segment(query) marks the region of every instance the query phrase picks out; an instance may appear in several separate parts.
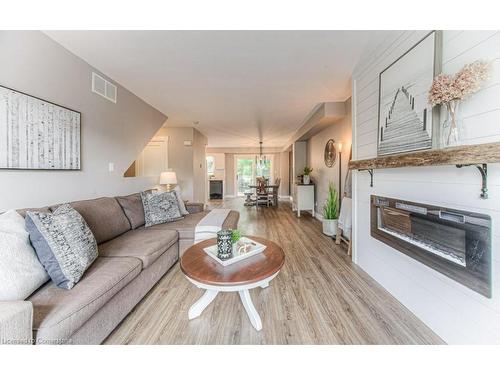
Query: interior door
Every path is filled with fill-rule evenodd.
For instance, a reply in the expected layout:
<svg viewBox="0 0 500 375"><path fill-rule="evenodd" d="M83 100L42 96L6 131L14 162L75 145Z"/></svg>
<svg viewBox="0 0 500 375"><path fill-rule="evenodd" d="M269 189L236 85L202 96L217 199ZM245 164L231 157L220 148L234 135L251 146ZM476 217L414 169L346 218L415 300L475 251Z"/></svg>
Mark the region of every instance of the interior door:
<svg viewBox="0 0 500 375"><path fill-rule="evenodd" d="M237 155L235 159L235 191L237 196L243 196L246 191L250 190L249 186L255 184L255 175L256 171L255 164L255 157L252 155Z"/></svg>
<svg viewBox="0 0 500 375"><path fill-rule="evenodd" d="M146 146L137 159L137 176L159 176L164 171L168 169L168 137L155 137Z"/></svg>

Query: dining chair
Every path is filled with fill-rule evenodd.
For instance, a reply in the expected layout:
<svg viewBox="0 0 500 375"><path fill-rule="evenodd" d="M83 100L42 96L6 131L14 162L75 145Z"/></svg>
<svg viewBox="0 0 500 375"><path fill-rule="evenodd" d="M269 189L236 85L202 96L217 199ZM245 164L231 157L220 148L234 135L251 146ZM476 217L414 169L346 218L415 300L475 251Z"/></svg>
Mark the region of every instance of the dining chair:
<svg viewBox="0 0 500 375"><path fill-rule="evenodd" d="M268 194L271 196L269 197L271 200L274 206L278 206L278 196L281 179L276 177L274 185L272 188L272 192Z"/></svg>
<svg viewBox="0 0 500 375"><path fill-rule="evenodd" d="M267 205L269 208L269 204L272 203L272 197L270 200L269 195L269 189L265 178L261 177L257 177L256 182L257 180L257 191L256 189L257 200L256 204L258 209L259 204L263 203Z"/></svg>

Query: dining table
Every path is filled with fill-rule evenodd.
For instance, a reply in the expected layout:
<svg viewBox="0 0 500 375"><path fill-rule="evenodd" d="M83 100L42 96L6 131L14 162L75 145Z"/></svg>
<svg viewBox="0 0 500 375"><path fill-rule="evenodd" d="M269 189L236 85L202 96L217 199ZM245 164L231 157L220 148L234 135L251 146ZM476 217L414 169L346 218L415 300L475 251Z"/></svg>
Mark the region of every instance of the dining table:
<svg viewBox="0 0 500 375"><path fill-rule="evenodd" d="M252 200L250 196L254 195L253 191L247 191L249 192L245 192L246 197L245 204L247 206L257 205L257 200ZM274 189L278 189L280 185L274 184L268 184L264 186L268 191L268 193L271 188L272 190L270 191L274 191ZM254 188L255 190L255 195L257 190L260 186L258 185L249 185L248 188L253 190ZM275 198L275 202L273 203L276 207L277 203L277 198Z"/></svg>

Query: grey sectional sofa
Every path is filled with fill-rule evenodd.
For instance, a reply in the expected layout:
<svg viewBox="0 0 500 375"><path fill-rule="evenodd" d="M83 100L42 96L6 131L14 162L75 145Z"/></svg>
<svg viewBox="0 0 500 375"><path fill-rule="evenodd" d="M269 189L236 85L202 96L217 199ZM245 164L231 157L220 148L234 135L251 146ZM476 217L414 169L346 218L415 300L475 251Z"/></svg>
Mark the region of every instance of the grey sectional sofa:
<svg viewBox="0 0 500 375"><path fill-rule="evenodd" d="M193 243L195 226L208 212L204 210L204 204L188 203L186 207L190 214L180 220L147 228L144 227L144 212L139 194L133 194L125 197L106 197L90 200L72 202L71 205L83 216L97 240L99 251L99 257L86 272L80 282L71 290L60 289L50 281L30 296L26 301L0 302L0 336L4 342L27 341L26 332L33 333L32 341L37 344L96 344L101 343L145 295L176 262L185 250ZM224 228L236 228L239 220L239 212L231 211L223 225ZM40 208L36 210L53 210L57 206ZM26 210L20 210L20 214L25 214Z"/></svg>

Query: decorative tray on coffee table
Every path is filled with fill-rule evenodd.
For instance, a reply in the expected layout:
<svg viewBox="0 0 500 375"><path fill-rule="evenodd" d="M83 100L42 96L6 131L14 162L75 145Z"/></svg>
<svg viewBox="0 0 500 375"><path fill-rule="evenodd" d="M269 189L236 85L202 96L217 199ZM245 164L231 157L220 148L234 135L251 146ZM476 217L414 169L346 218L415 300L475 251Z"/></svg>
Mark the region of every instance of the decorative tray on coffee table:
<svg viewBox="0 0 500 375"><path fill-rule="evenodd" d="M266 246L246 237L241 237L237 244L246 244L250 246L247 251L243 253L239 253L233 246L233 256L226 260L222 260L218 258L217 253L217 244L204 248L204 251L212 258L222 265L227 266L248 258L262 252L266 249Z"/></svg>

